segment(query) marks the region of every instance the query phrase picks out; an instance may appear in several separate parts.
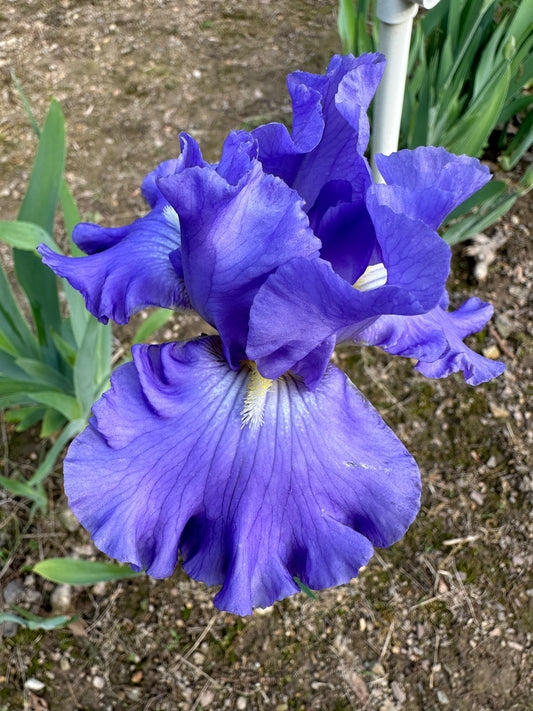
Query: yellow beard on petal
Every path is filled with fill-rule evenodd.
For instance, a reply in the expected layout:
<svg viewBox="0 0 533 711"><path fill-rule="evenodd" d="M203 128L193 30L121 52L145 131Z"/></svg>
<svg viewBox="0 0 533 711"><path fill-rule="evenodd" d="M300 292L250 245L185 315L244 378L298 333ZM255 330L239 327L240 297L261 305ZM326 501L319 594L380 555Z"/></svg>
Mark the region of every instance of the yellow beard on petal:
<svg viewBox="0 0 533 711"><path fill-rule="evenodd" d="M257 429L261 426L263 422L266 398L268 392L271 386L274 381L263 377L259 372L254 361L243 361L250 371L247 390L241 415L242 427L248 426L252 429Z"/></svg>

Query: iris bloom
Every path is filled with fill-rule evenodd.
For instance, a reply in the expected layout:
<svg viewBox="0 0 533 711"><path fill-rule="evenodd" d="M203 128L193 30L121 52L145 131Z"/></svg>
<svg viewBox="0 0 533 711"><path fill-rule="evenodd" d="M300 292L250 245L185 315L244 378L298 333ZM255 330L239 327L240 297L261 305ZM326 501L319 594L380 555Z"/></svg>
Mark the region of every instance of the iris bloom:
<svg viewBox="0 0 533 711"><path fill-rule="evenodd" d="M78 224L73 237L88 257L66 258L41 246L44 262L84 295L88 310L102 321L126 322L132 314L147 306L196 310L219 334L180 343L133 347L133 361L116 369L109 389L95 405L88 428L73 441L65 461L65 488L73 510L101 550L159 579L171 575L181 554L187 574L210 585L221 585L214 602L219 608L243 615L299 591L295 578L316 590L349 581L371 557L374 546L388 546L402 537L419 509L420 477L415 461L356 387L329 360L337 342L351 340L417 359L420 372L436 378L461 369L474 385L501 373L503 365L482 358L464 345L463 337L481 328L490 316L491 306L471 298L455 312L447 312L446 282L451 252L435 231L446 214L489 180L488 171L472 158L452 156L440 148L421 148L378 159L386 185L374 185L364 152L369 140L367 109L384 69L381 55L333 57L325 76L296 72L287 79L293 106L292 133L278 123L228 135L218 164L206 164L194 139L183 133L180 157L160 164L143 182L143 193L151 208L146 216L125 227L110 229L91 224Z"/></svg>

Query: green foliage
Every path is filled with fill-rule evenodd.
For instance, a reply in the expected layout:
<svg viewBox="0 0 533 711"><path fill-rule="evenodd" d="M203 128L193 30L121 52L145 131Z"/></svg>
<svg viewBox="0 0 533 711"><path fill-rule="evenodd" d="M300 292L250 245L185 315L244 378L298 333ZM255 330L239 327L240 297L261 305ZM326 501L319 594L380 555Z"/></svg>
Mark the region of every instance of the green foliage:
<svg viewBox="0 0 533 711"><path fill-rule="evenodd" d="M12 608L19 614L5 613L0 614L0 624L4 622L13 622L30 630L51 630L63 627L76 619L75 617L59 616L58 617L46 618L35 615L19 607L13 605Z"/></svg>
<svg viewBox="0 0 533 711"><path fill-rule="evenodd" d="M110 373L111 353L111 334L109 326L104 326L87 313L82 297L63 280L61 287L69 304L70 316L61 315L58 281L52 271L42 264L35 247L42 242L59 252L59 248L52 236L57 206L61 202L70 238L72 228L79 218L75 204L63 179L65 152L65 132L63 115L58 101L52 101L44 123L33 168L17 221L0 221L0 239L13 247L13 260L16 278L28 301L30 314L26 317L11 288L5 273L0 268L0 408L12 408L6 415L7 421L16 423L19 432L41 421L41 436L46 437L63 428L56 442L30 482L24 482L2 479L1 483L13 493L25 494L43 509L47 503L41 483L51 469L65 444L85 427L91 404L105 388Z"/></svg>
<svg viewBox="0 0 533 711"><path fill-rule="evenodd" d="M344 52L353 54L357 56L366 52L373 52L377 50L378 24L374 11L376 3L371 0L339 0L338 29Z"/></svg>
<svg viewBox="0 0 533 711"><path fill-rule="evenodd" d="M502 180L491 181L469 199L464 202L449 215L446 226L444 236L445 241L451 245L464 241L473 235L481 232L486 229L511 209L518 197L527 194L533 186L533 168L531 165L522 178L517 189L510 189L506 182Z"/></svg>
<svg viewBox="0 0 533 711"><path fill-rule="evenodd" d="M33 567L32 571L47 579L59 584L82 585L91 585L104 581L114 581L127 578L137 577L145 573L132 571L129 567L111 563L94 561L87 561L69 558L51 558L39 562Z"/></svg>
<svg viewBox="0 0 533 711"><path fill-rule="evenodd" d="M533 77L533 3L510 0L442 0L431 11L419 14L415 21L411 44L400 136L400 147L414 148L421 145L441 145L451 152L479 157L487 147L489 139L493 140L503 170L511 170L530 148L533 142L533 95L530 91ZM450 244L461 241L486 228L509 210L519 196L531 189L531 177L525 176L518 189L513 191L501 180L479 192L468 201L469 215L462 207L450 217L456 222L445 233L445 238ZM339 30L344 50L356 54L377 49L376 33L377 23L371 2L339 0ZM508 130L511 124L519 127L514 134Z"/></svg>
<svg viewBox="0 0 533 711"><path fill-rule="evenodd" d="M299 587L302 592L308 597L314 600L317 600L318 598L316 594L296 576L295 575L294 580Z"/></svg>
<svg viewBox="0 0 533 711"><path fill-rule="evenodd" d="M103 325L86 310L83 297L64 280L59 280L42 262L35 248L42 242L56 251L61 250L52 236L58 205L62 212L71 254L76 257L83 254L72 241L72 230L81 217L63 176L66 149L64 120L60 105L55 99L51 103L41 132L15 78L16 84L33 127L40 140L28 186L16 221L0 221L0 240L12 247L15 276L27 300L28 307L17 300L4 270L0 266L0 409L8 409L4 417L22 431L41 422L41 437L48 437L58 431L57 439L30 480L26 482L2 477L0 483L13 494L27 497L38 507L45 510L47 501L42 482L52 468L65 445L85 427L92 404L108 386L111 369L111 325ZM136 335L135 343L142 341L167 320L171 312L162 310L155 312L144 322ZM60 310L61 290L68 305L68 315Z"/></svg>
<svg viewBox="0 0 533 711"><path fill-rule="evenodd" d="M152 312L138 328L134 336L132 344L137 344L142 342L151 336L151 334L166 324L172 315L172 311L161 308Z"/></svg>
<svg viewBox="0 0 533 711"><path fill-rule="evenodd" d="M411 44L409 77L402 120L402 140L410 149L420 145L442 145L453 153L480 156L496 126L503 124L499 149L503 151L512 141L507 138L505 125L516 115L532 111L533 95L521 93L533 79L533 5L529 3L504 3L498 0L480 2L476 0L442 0L439 4L416 23ZM514 153L519 157L518 145L528 149L522 134L515 146Z"/></svg>

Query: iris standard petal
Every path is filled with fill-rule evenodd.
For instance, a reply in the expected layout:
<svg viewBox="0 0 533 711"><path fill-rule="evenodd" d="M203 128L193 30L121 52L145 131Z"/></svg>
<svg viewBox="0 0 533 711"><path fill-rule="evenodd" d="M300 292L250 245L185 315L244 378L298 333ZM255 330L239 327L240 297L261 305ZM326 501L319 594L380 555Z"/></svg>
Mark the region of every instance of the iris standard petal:
<svg viewBox="0 0 533 711"><path fill-rule="evenodd" d="M187 293L193 306L221 335L228 362L235 368L246 356L244 350L248 328L249 309L257 290L273 270L296 255L316 257L321 244L311 230L299 196L279 179L263 172L261 165L253 156L248 135L230 136L232 150L239 151L234 160L225 148L219 170L195 168L160 181L160 189L179 215L182 233L181 257Z"/></svg>
<svg viewBox="0 0 533 711"><path fill-rule="evenodd" d="M388 203L393 210L423 221L436 230L447 215L460 204L487 183L491 177L489 170L476 159L465 155L458 156L448 153L444 148L430 146L400 151L387 156L378 154L375 158L376 164L387 185L380 185L378 189L382 194L382 201Z"/></svg>
<svg viewBox="0 0 533 711"><path fill-rule="evenodd" d="M66 257L41 244L38 249L45 263L59 276L66 278L69 283L83 295L88 311L105 324L110 318L121 324L126 323L132 315L148 305L169 308L188 308L189 304L182 279L170 262L170 255L181 246L179 224L174 213L155 210L124 228L116 228L120 238L112 246L85 257ZM94 226L101 233L110 231Z"/></svg>
<svg viewBox="0 0 533 711"><path fill-rule="evenodd" d="M318 389L312 394L298 378L288 375L269 385L259 405L263 410L262 426L243 425L242 410L252 377L248 364L233 372L225 362L218 337L185 343L136 348L133 362L119 368L112 377L112 387L94 407L94 415L87 429L71 444L65 463L65 487L72 509L103 551L157 578L171 575L181 550L185 570L194 578L222 586L214 601L220 609L248 615L255 606L264 607L298 590L294 576L313 589L348 582L371 557L374 546L387 546L402 537L419 509L420 476L414 460L370 405L340 371L331 366Z"/></svg>
<svg viewBox="0 0 533 711"><path fill-rule="evenodd" d="M303 72L296 72L288 76L288 86L293 102L293 128L291 137L285 127L280 124L269 124L255 129L252 134L259 144L259 157L266 171L282 178L287 184L296 189L304 200L307 210L311 208L324 185L331 180L345 180L359 184L363 175L370 185L370 171L363 154L367 144L369 132L366 111L383 73L384 59L381 55L366 55L356 58L351 55L332 57L326 75L316 75Z"/></svg>
<svg viewBox="0 0 533 711"><path fill-rule="evenodd" d="M333 269L350 283L354 283L366 268L375 245L375 231L365 204L366 181L362 181L358 189L347 181L334 180L325 184L312 208L308 213L310 225L322 244L320 256L332 264Z"/></svg>
<svg viewBox="0 0 533 711"><path fill-rule="evenodd" d="M474 386L500 375L505 368L504 363L487 359L469 348L462 342L465 337L480 330L491 317L493 310L491 305L474 297L467 300L455 312L448 312L445 307L447 299L440 305L425 314L414 316L383 316L360 334L360 340L367 345L379 346L389 353L418 359L416 369L428 377L439 378L446 376L453 372L463 371L466 382Z"/></svg>
<svg viewBox="0 0 533 711"><path fill-rule="evenodd" d="M152 208L162 204L167 204L159 189L157 182L159 178L165 177L181 171L188 167L196 166L203 166L208 164L203 160L200 148L195 139L183 131L179 136L181 152L178 158L165 161L158 165L156 169L147 175L143 181L141 190L144 197Z"/></svg>

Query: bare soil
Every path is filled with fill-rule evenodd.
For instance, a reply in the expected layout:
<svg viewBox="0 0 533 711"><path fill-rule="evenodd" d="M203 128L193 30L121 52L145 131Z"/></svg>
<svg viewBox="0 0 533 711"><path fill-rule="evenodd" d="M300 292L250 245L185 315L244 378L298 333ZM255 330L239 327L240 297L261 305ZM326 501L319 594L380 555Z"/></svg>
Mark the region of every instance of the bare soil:
<svg viewBox="0 0 533 711"><path fill-rule="evenodd" d="M454 307L472 294L494 303L496 316L489 328L472 338L471 346L507 363L505 375L474 390L457 375L439 382L415 374L412 363L367 350L341 349L335 357L418 459L424 482L422 511L403 541L377 555L351 584L318 593L317 601L300 594L246 618L218 612L212 605L213 592L179 570L165 582L143 578L89 588L61 589L27 571L39 559L54 556L100 557L85 532L70 519L61 486L61 467L48 480L49 514L31 517L29 503L0 492L0 579L4 604L14 594L19 605L42 617L66 612L79 618L67 627L45 633L19 629L0 640L0 709L101 710L247 709L254 710L500 711L533 709L531 669L533 615L531 521L533 428L531 419L533 350L531 203L525 198L487 234L508 237L482 285L473 276L474 261L459 246L449 284ZM291 120L284 76L296 68L320 72L340 46L336 34L336 1L198 0L5 0L0 7L0 209L3 219L15 219L30 170L36 143L10 77L13 67L40 122L52 95L61 100L68 128L67 177L84 217L115 226L143 213L140 181L159 161L177 155L180 129L197 137L208 159L215 160L227 131L271 120ZM2 423L2 475L31 474L48 447L33 433L18 434ZM199 324L180 317L161 337L188 337ZM116 332L125 345L128 333Z"/></svg>

